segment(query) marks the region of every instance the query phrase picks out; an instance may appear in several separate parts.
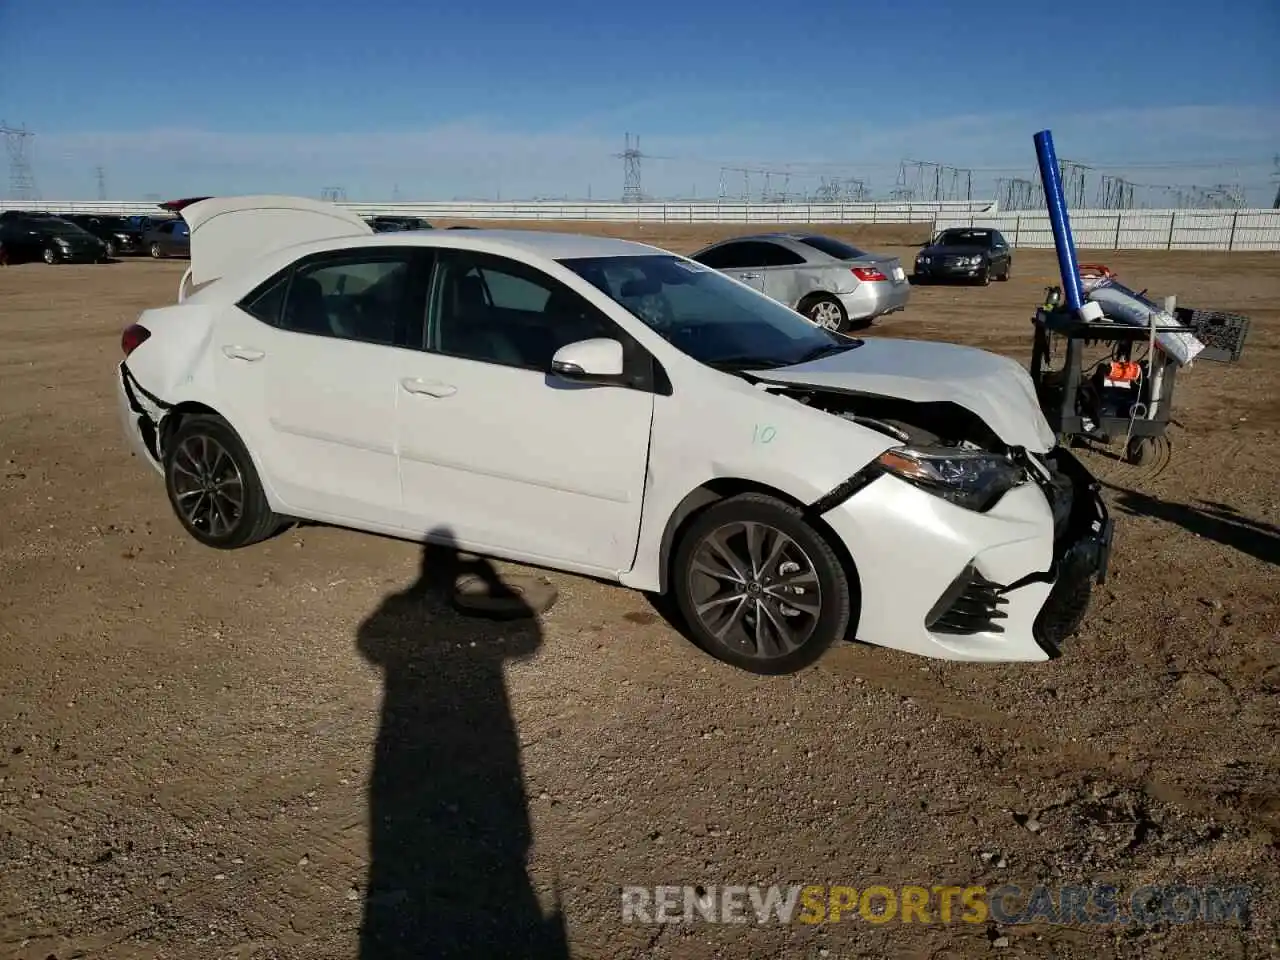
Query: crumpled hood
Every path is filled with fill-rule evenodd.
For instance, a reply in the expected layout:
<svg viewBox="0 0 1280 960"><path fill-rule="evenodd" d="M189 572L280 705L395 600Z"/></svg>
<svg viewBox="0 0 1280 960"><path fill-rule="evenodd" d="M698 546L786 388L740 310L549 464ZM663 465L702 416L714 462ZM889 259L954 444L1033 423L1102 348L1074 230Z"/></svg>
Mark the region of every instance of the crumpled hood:
<svg viewBox="0 0 1280 960"><path fill-rule="evenodd" d="M984 350L948 343L890 338L866 338L861 346L812 362L788 367L748 372L754 377L770 382L861 392L919 402L954 402L981 418L1002 441L1042 454L1053 448L1057 439L1041 411L1030 375L1016 361Z"/></svg>

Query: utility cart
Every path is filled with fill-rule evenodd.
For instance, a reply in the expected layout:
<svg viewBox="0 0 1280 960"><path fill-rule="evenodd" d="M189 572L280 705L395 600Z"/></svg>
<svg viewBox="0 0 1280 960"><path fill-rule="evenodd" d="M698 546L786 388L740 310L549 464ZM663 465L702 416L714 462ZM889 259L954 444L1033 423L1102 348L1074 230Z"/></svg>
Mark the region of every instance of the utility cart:
<svg viewBox="0 0 1280 960"><path fill-rule="evenodd" d="M1045 302L1033 316L1034 338L1030 371L1044 415L1063 443L1088 440L1108 446L1121 444L1125 462L1142 466L1154 458L1156 438L1163 437L1171 418L1175 384L1184 361L1167 348L1171 335L1186 335L1199 348L1190 359L1232 363L1240 359L1249 323L1248 318L1220 312L1161 307L1116 284L1110 275L1098 282L1120 288L1151 308L1147 327L1105 318L1085 319L1063 305L1060 288L1048 288Z"/></svg>

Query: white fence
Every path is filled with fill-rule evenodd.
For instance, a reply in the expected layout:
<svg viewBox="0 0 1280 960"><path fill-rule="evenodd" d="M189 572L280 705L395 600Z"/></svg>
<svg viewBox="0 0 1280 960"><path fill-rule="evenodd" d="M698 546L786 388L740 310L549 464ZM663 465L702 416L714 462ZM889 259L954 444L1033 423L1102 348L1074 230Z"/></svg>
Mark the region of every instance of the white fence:
<svg viewBox="0 0 1280 960"><path fill-rule="evenodd" d="M362 216L383 215L422 217L428 220L441 219L524 220L681 223L932 223L940 213L963 215L993 213L997 210L991 201L926 202L810 203L760 203L701 201L677 201L634 203L580 201L529 201L495 202L434 201L401 203L339 202ZM142 201L45 201L24 203L0 200L0 209L10 207L59 213L96 212L129 215L161 215L156 203Z"/></svg>
<svg viewBox="0 0 1280 960"><path fill-rule="evenodd" d="M1118 211L1078 210L1069 213L1075 245L1082 249L1136 249L1228 251L1280 251L1280 210L1140 210ZM1047 212L1018 212L967 214L939 214L935 229L966 226L989 227L1000 230L1014 247L1046 248L1055 245Z"/></svg>
<svg viewBox="0 0 1280 960"><path fill-rule="evenodd" d="M1046 212L1000 212L992 202L856 203L756 203L701 201L638 203L549 201L484 202L434 201L413 203L377 203L345 202L341 204L363 216L380 215L416 216L430 220L471 219L519 221L571 221L733 224L929 224L933 230L954 226L987 226L999 229L1016 248L1053 247L1052 233ZM1082 249L1122 249L1280 251L1280 210L1245 210L1077 210L1070 213L1076 245ZM0 209L17 208L65 213L82 212L159 215L157 204L145 201L51 201L24 203L0 200Z"/></svg>

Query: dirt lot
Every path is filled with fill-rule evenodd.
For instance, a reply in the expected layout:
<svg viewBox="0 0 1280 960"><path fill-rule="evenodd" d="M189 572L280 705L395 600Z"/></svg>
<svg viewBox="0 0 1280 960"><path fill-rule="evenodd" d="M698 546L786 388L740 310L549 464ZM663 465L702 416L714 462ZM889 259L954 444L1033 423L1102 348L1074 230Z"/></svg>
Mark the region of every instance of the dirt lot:
<svg viewBox="0 0 1280 960"><path fill-rule="evenodd" d="M441 956L431 938L483 915L519 919L559 907L574 957L1247 957L1280 951L1280 565L1280 376L1280 259L1273 255L1105 254L1134 284L1254 318L1240 365L1197 364L1183 379L1171 462L1159 475L1100 464L1119 525L1112 574L1068 656L1044 665L966 667L850 644L793 678L758 679L712 662L668 627L641 594L557 574L560 602L534 627L463 620L431 596L396 597L419 577L419 547L337 529L300 528L233 555L201 548L182 534L157 479L124 451L112 394L119 333L143 308L172 301L182 262L0 269L0 957L353 958L366 907L374 928L407 931L409 956ZM622 924L621 885L773 883L866 886L1114 883L1126 895L1143 884L1254 884L1249 922L1096 926L979 922L792 925ZM984 288L918 287L907 311L876 324L873 334L958 340L1028 359L1030 312L1055 270L1051 252L1018 251L1012 282ZM610 231L687 251L717 231L651 225ZM832 231L909 259L916 230ZM408 905L432 893L449 905L426 930L407 928Z"/></svg>

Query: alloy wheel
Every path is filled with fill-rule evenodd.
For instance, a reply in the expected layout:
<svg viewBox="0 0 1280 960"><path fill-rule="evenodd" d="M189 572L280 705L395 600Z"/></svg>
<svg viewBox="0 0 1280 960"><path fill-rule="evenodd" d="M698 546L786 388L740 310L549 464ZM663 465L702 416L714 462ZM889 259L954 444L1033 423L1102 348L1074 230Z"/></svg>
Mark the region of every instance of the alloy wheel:
<svg viewBox="0 0 1280 960"><path fill-rule="evenodd" d="M814 632L822 610L821 586L813 561L800 544L778 529L764 523L744 521L725 524L709 532L696 547L688 575L693 611L703 627L717 639L753 659L772 659L789 654L801 647Z"/></svg>
<svg viewBox="0 0 1280 960"><path fill-rule="evenodd" d="M231 455L216 439L205 434L195 434L184 439L174 452L173 467L174 502L190 526L214 537L224 536L238 527L244 512L244 483L239 466Z"/></svg>
<svg viewBox="0 0 1280 960"><path fill-rule="evenodd" d="M841 323L841 312L838 304L830 300L822 300L815 304L809 309L809 317L818 325L829 330L838 331Z"/></svg>

